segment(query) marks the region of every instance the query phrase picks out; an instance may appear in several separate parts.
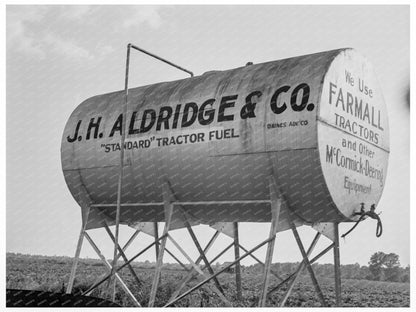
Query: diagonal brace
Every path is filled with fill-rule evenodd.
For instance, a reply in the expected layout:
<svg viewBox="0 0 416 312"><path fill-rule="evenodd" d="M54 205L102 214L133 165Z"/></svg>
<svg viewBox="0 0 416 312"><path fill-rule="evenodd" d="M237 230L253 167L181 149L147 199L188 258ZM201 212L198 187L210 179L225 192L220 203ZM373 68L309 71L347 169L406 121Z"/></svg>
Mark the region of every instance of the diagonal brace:
<svg viewBox="0 0 416 312"><path fill-rule="evenodd" d="M280 308L284 306L292 291L297 279L304 268L306 264L307 263L303 260L296 271L295 274L289 284L285 294L280 304ZM309 257L316 245L321 235L319 231L314 238L306 254L307 257Z"/></svg>
<svg viewBox="0 0 416 312"><path fill-rule="evenodd" d="M97 254L110 272L110 276L113 270L112 266L111 266L102 254L98 247L94 242L87 232L83 232L86 238L89 242ZM132 300L137 307L141 307L140 303L138 301L121 278L117 273L118 272L114 272L115 277L119 282L122 288Z"/></svg>
<svg viewBox="0 0 416 312"><path fill-rule="evenodd" d="M136 273L132 267L131 264L128 264L127 266L134 279L138 286L141 286L142 284ZM105 229L115 245L116 242L114 236L106 223L105 224ZM128 259L125 254L123 250L120 246L121 245L117 244L118 249L120 254L125 262L128 262Z"/></svg>
<svg viewBox="0 0 416 312"><path fill-rule="evenodd" d="M239 261L240 261L261 247L273 240L273 237L270 237L250 250L246 253L241 256L237 259L236 259L232 262L213 275L201 282L184 293L166 304L165 307L172 305L172 304L181 299L190 293L199 288L205 284L210 281L215 277L222 273L226 270L234 265ZM234 242L229 246L233 246Z"/></svg>
<svg viewBox="0 0 416 312"><path fill-rule="evenodd" d="M115 273L119 272L120 271L126 266L148 250L154 245L158 242L152 242L152 243L138 253L127 262L115 269ZM106 281L112 276L112 273L111 272L108 274L101 280L92 285L89 289L83 292L82 295L88 294L89 293L94 289L99 286ZM160 240L167 236L165 235L161 235L163 236L159 237L159 241Z"/></svg>
<svg viewBox="0 0 416 312"><path fill-rule="evenodd" d="M326 301L324 297L315 275L309 260L304 248L302 242L298 233L296 227L292 221L290 221L291 227L297 243L302 255L304 263L305 263L306 267L308 270L312 280L312 282L317 293L322 306L326 307L327 305Z"/></svg>

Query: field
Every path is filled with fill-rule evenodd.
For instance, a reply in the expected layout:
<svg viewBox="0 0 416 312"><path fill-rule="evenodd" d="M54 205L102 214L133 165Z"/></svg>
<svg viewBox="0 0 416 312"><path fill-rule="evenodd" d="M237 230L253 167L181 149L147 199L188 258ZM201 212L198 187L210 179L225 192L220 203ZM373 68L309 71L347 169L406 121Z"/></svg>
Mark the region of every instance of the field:
<svg viewBox="0 0 416 312"><path fill-rule="evenodd" d="M6 254L6 288L11 289L22 289L63 292L68 281L72 263L72 259L68 257L54 257L32 256L16 254ZM410 288L409 283L371 281L366 280L342 279L342 306L351 307L409 307L410 301ZM219 275L219 281L223 288L227 299L231 302L233 306L248 307L256 304L262 277L260 266L242 267L243 301L237 301L235 293L235 278L232 272ZM121 275L142 305L146 307L154 271L152 263L134 263L133 267L142 282L142 287L135 285L134 281L128 270L123 270ZM308 275L305 271L295 286L285 306L300 307L308 307L321 306ZM81 259L78 268L73 292L78 293L86 289L93 284L97 277L106 272L105 268L99 260L89 259ZM163 306L177 287L179 282L186 272L177 265L168 265L164 267L155 306ZM190 307L217 307L225 305L212 290L213 284L208 284L208 287L202 288L178 301L175 306ZM335 306L335 299L333 278L317 275L318 280L329 306ZM283 287L269 297L267 306L276 306L287 288ZM125 306L133 306L131 301L120 288L117 294L116 303ZM105 286L94 290L93 296L105 298ZM270 285L278 285L278 279L271 275ZM203 279L199 278L193 280L189 285L194 285ZM280 277L286 277L288 272L282 273Z"/></svg>

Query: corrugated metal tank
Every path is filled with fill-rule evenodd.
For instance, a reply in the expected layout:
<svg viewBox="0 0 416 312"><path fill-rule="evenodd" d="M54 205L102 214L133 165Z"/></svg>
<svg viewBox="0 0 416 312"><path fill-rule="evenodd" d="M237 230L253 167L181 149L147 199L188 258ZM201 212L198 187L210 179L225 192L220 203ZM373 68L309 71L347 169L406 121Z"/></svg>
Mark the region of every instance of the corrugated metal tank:
<svg viewBox="0 0 416 312"><path fill-rule="evenodd" d="M130 205L122 206L120 223L131 224L143 221L164 221L163 206L135 206L134 203L147 203L162 202L162 185L167 182L179 201L212 201L269 200L269 177L273 176L290 208L305 222L338 222L355 220L352 214L359 209L362 202L368 206L378 203L385 183L389 149L388 119L385 104L379 86L369 62L353 49L341 49L222 71L209 72L197 77L130 89L128 101L126 144L122 202ZM83 209L91 205L88 228L103 226L101 221L113 222L115 217L120 150L121 124L124 90L89 98L77 107L70 117L63 133L61 151L64 176L71 193ZM203 224L224 221L255 222L269 222L271 217L269 204L229 204L213 205L184 205L185 209Z"/></svg>

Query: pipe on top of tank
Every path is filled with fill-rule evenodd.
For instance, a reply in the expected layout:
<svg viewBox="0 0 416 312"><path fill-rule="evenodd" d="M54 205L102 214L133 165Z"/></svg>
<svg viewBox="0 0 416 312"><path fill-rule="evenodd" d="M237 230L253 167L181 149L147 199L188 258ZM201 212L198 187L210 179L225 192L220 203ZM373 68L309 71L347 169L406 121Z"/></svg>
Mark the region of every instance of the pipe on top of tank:
<svg viewBox="0 0 416 312"><path fill-rule="evenodd" d="M186 69L167 60L154 54L147 51L130 43L129 43L127 47L130 48L132 48L141 52L157 59L174 67L189 74L190 74L191 77L195 77L194 76L193 72Z"/></svg>

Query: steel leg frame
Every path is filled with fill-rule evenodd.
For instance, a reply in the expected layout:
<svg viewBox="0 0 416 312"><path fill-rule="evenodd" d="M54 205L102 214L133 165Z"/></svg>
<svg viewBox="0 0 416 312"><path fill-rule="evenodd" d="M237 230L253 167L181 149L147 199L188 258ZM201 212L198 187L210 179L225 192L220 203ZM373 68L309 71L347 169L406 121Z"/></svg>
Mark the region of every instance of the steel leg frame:
<svg viewBox="0 0 416 312"><path fill-rule="evenodd" d="M279 306L282 307L284 306L292 291L298 277L304 268L306 263L305 264L305 260L303 260L299 266L292 279L289 283L287 290ZM306 256L309 257L317 243L321 235L319 232L318 232L312 242L306 253Z"/></svg>
<svg viewBox="0 0 416 312"><path fill-rule="evenodd" d="M257 261L262 262L254 256L253 252L265 244L270 242L273 238L269 236L269 239L263 242L251 250L248 251L238 243L238 246L247 252L243 256L237 257L234 262L229 265L218 272L209 276L202 274L206 278L202 285L199 284L195 287L178 297L180 290L191 280L195 273L195 269L199 274L208 267L206 265L200 269L198 265L202 259L202 254L194 263L182 248L178 249L186 256L194 268L189 269L175 257L173 253L167 250L165 245L164 250L172 256L183 268L189 272L187 277L184 278L181 285L176 292L172 296L166 306L172 305L172 304L205 284L207 280L209 281L213 279L228 268L233 266L247 256L250 256ZM330 250L334 249L334 258L335 260L336 241L311 260L308 259L320 236L319 232L315 237L310 246L305 254L306 256L301 263L296 271L271 290L267 292L267 296L278 289L287 282L290 282L288 290L279 306L283 306L290 294L294 284L301 271L307 264L311 265ZM117 257L123 257L126 262L118 268L112 268L110 264L104 258L105 264L109 271L114 270L115 274L125 267L129 267L131 262L150 248L164 238L169 239L173 242L175 246L180 246L168 233L164 234L132 258L128 260L124 253L124 251L138 235L140 231L137 230L122 248L118 244L118 252ZM103 261L103 257L98 248L94 243L86 231L81 231L79 242L84 236L89 241L91 245ZM133 301L136 305L139 304L137 300L117 274L115 277L120 283L123 289ZM202 252L206 254L217 238L220 232L216 231ZM235 245L235 240L213 259L209 261L209 265L214 262L228 250ZM82 294L90 293L95 288L107 280L111 275L111 273ZM297 238L297 242L301 243L299 235L296 235L297 231L294 224L292 230ZM79 255L80 245L78 241L77 252ZM229 302L223 297L224 301L229 306ZM302 250L303 245L298 247ZM109 231L108 226L105 230Z"/></svg>
<svg viewBox="0 0 416 312"><path fill-rule="evenodd" d="M181 211L184 224L188 231L200 255L197 261L203 260L205 264L204 270L206 267L211 276L214 276L214 271L211 266L211 262L209 262L205 255L206 251L202 249L202 248L188 220L187 214L179 204L177 208ZM168 234L168 237L176 247L188 260L192 265L195 271L205 277L209 277L198 267L173 238L172 236ZM230 302L225 298L223 289L222 289L221 285L215 276L213 279L215 283L216 289L214 287L214 292L216 292L220 299L228 306L232 306ZM239 300L241 300L241 279L240 270L238 270L237 281L237 292ZM234 243L236 251L237 249L236 260L239 256L238 248L239 249L238 239L238 227L236 231L236 225L234 225L234 237L237 237ZM178 292L177 292L171 297L175 298L184 285L183 283ZM167 188L170 192L171 197L175 198L174 194L170 190L167 186ZM240 268L238 261L237 263L238 269ZM189 281L188 277L185 282Z"/></svg>
<svg viewBox="0 0 416 312"><path fill-rule="evenodd" d="M341 296L341 279L340 262L339 241L338 223L334 223L334 239L335 237L333 253L334 251L334 264L335 282L336 304L337 307L340 307L342 305Z"/></svg>
<svg viewBox="0 0 416 312"><path fill-rule="evenodd" d="M150 249L152 246L158 242L152 242L152 243L138 253L130 259L125 263L119 267L115 269L115 273L119 272L120 271L125 267L144 253ZM94 289L99 286L106 281L111 277L111 272L104 277L104 278L97 282L89 288L89 289L82 293L82 295L84 295L91 292ZM163 239L167 236L167 234L160 237L159 236L159 241Z"/></svg>
<svg viewBox="0 0 416 312"><path fill-rule="evenodd" d="M153 222L154 230L154 237L156 242L158 239L159 234L158 231L158 224L157 222ZM158 259L159 255L159 244L157 244L159 243L155 244L155 250L156 260Z"/></svg>
<svg viewBox="0 0 416 312"><path fill-rule="evenodd" d="M197 248L199 253L202 258L209 273L213 276L214 272L209 262L206 257L204 252L201 247L198 240L186 218L185 220L185 224L190 235L194 243ZM217 288L223 295L224 293L224 292L217 278L214 278L214 281Z"/></svg>
<svg viewBox="0 0 416 312"><path fill-rule="evenodd" d="M270 269L270 273L274 275L275 277L281 281L283 281L283 278L278 275L271 267ZM252 258L264 267L265 265L264 263L255 256L252 254L250 254L251 259ZM245 252L249 251L244 247L241 245L238 246Z"/></svg>
<svg viewBox="0 0 416 312"><path fill-rule="evenodd" d="M182 267L185 271L189 272L190 270L190 269L186 267L186 265L181 262L176 256L165 247L165 251Z"/></svg>
<svg viewBox="0 0 416 312"><path fill-rule="evenodd" d="M232 235L228 234L222 230L218 230L223 233L227 236L232 237L230 238L234 239L236 233L234 231L234 222L228 222L228 223L231 228L233 234ZM252 258L264 267L265 264L254 255L252 254L249 256ZM281 281L284 279L281 277L271 268L270 271L275 277ZM239 242L238 244L239 248L245 252L249 251L245 248ZM268 201L269 205L271 201ZM238 227L238 222L236 222L236 223ZM265 202L264 200L263 202Z"/></svg>
<svg viewBox="0 0 416 312"><path fill-rule="evenodd" d="M208 276L194 263L190 257L170 235L168 233L168 237L179 251L184 255L193 267L195 271L202 275L202 276L206 278L210 276ZM226 299L224 295L218 288L219 287L214 287L213 290L219 297L227 306L232 306L230 302ZM208 266L210 267L209 264L208 262Z"/></svg>
<svg viewBox="0 0 416 312"><path fill-rule="evenodd" d="M281 288L284 284L290 281L297 273L300 268L301 264L302 266L303 260L295 272L291 274L281 282L270 290L268 292L267 296L269 296L274 292ZM315 262L328 252L333 249L334 245L334 243L333 243L327 247L311 260L310 259L310 264L312 264ZM254 306L255 304L251 305Z"/></svg>
<svg viewBox="0 0 416 312"><path fill-rule="evenodd" d="M124 118L122 120L122 131L120 141L120 146L122 147L120 150L120 161L118 178L117 191L117 203L116 208L115 229L114 240L113 265L111 271L111 275L115 274L114 270L117 265L117 254L119 234L120 215L122 196L122 189L124 170L124 145L126 137L126 128L127 122L126 118L127 112L129 89L128 91L129 80L130 58L130 50L133 49L148 55L167 64L176 68L189 74L193 77L193 73L190 71L167 60L145 50L130 43L127 46L126 62L125 69L125 77L124 81L125 89L125 97L122 109L123 114ZM112 292L112 297L114 302L115 296L115 281ZM165 247L162 241L162 249ZM109 280L109 287L111 283L111 279ZM158 248L157 243L155 248ZM159 259L158 255L156 259Z"/></svg>
<svg viewBox="0 0 416 312"><path fill-rule="evenodd" d="M174 208L173 204L170 200L168 195L165 190L163 195L165 203L165 218L166 220L162 237L163 237L159 251L159 254L157 260L155 271L155 275L154 277L150 294L149 302L148 307L153 307L154 306L157 290L160 278L160 275L163 263L163 257L171 222L173 213L173 208Z"/></svg>
<svg viewBox="0 0 416 312"><path fill-rule="evenodd" d="M202 272L206 267L203 267L202 270L198 267L196 263L195 263L191 269L189 269L171 252L166 248L165 247L165 251L171 255L184 269L186 271L191 274L192 277L193 270L200 271ZM212 291L215 291L224 302L227 306L231 306L231 304L216 288ZM171 299L177 296L177 295L185 284L189 281L185 280L175 293L177 294L172 296L171 295ZM174 239L170 236L169 237L174 243L176 247L177 243L177 242L173 240ZM210 264L215 261L217 257L211 261ZM214 237L218 236L218 231L214 236ZM212 240L209 242L207 248L211 243ZM232 246L230 245L231 246L225 250L227 250ZM192 260L190 264L193 264ZM205 273L203 276L207 277L206 276ZM219 254L222 255L222 254L223 253ZM200 261L200 260L201 259L197 260ZM187 255L186 256L188 259Z"/></svg>
<svg viewBox="0 0 416 312"><path fill-rule="evenodd" d="M174 300L179 294L185 285L192 279L194 275L194 271L193 268L192 268L186 277L182 279L180 286L177 289L172 295L169 300L170 301ZM208 251L212 246L215 241L218 237L220 233L219 231L216 231L204 249L204 253L207 253ZM197 265L202 261L202 256L199 256L195 262L196 266Z"/></svg>
<svg viewBox="0 0 416 312"><path fill-rule="evenodd" d="M86 223L82 225L80 232L78 241L76 249L74 262L71 270L70 277L67 288L66 292L67 294L71 294L75 278L76 271L83 242L86 225L87 221Z"/></svg>
<svg viewBox="0 0 416 312"><path fill-rule="evenodd" d="M119 233L120 213L121 209L122 193L122 187L124 172L124 146L126 135L127 116L128 96L128 80L129 74L130 52L130 47L128 44L127 50L125 72L125 93L124 102L122 108L122 116L125 116L122 119L122 131L120 141L121 150L120 148L119 169L117 189L117 204L116 208L115 229L115 235L113 253L113 263L111 271L111 275L115 274L114 270L117 265L117 256ZM112 294L112 298L114 302L115 299L115 280L111 277L108 283L108 289ZM113 281L113 288L111 291L110 286Z"/></svg>
<svg viewBox="0 0 416 312"><path fill-rule="evenodd" d="M277 188L277 184L274 178L270 176L269 183L270 194L271 206L271 210L272 220L270 228L269 241L267 250L262 284L261 293L258 304L259 307L264 307L266 304L268 284L269 284L270 273L273 255L278 223L281 207L284 203L283 199Z"/></svg>
<svg viewBox="0 0 416 312"><path fill-rule="evenodd" d="M110 272L110 275L113 270L113 268L108 262L102 254L100 250L96 244L94 242L87 232L83 232L86 238L97 254ZM137 307L141 307L140 303L138 301L135 297L131 292L127 286L123 281L119 275L115 272L114 275L115 279L119 282L122 288L126 293L132 300Z"/></svg>
<svg viewBox="0 0 416 312"><path fill-rule="evenodd" d="M198 260L203 260L208 271L213 277L214 272L210 264L205 255L205 252L202 248L196 236L193 231L191 226L189 222L187 213L182 209L181 205L175 203L176 199L175 195L167 182L164 186L164 201L169 202L172 206L172 210L175 209L180 212L181 218L191 237L200 255ZM208 277L191 258L181 247L173 238L172 236L168 234L168 238L175 246L187 259L192 266L194 270L203 276ZM232 306L230 302L224 297L224 292L219 282L215 276L214 278L215 286L213 290L226 305L227 306Z"/></svg>
<svg viewBox="0 0 416 312"><path fill-rule="evenodd" d="M158 259L159 255L159 245L158 238L159 234L158 233L158 224L157 222L153 222L154 228L154 238L156 242L155 247L156 260ZM189 271L189 270L176 256L165 247L165 251L178 263L183 267L185 271Z"/></svg>
<svg viewBox="0 0 416 312"><path fill-rule="evenodd" d="M237 262L235 267L236 283L236 289L237 301L241 301L242 299L242 292L241 273L241 269L240 262ZM238 223L234 221L233 225L234 235L234 249L235 259L238 259L240 256L239 250L240 248L239 240Z"/></svg>
<svg viewBox="0 0 416 312"><path fill-rule="evenodd" d="M123 265L118 268L113 268L108 262L106 265L109 269L110 273L105 276L86 291L82 294L85 295L91 293L93 289L94 289L106 281L112 276L118 272L122 269L127 266L129 267L131 262L153 246L159 243L159 241L165 238L169 238L179 250L187 257L191 264L193 263L194 265L193 269L196 270L201 271L204 277L209 278L209 276L205 275L202 271L183 250L177 242L167 233L158 238L151 244L144 249L132 258L133 259L128 260L124 253L124 249L128 247L140 231L136 231L122 249L118 244L118 251L117 258L122 257L124 258L125 262ZM216 231L216 232L211 239L203 251L205 254L213 244L220 232ZM177 259L172 252L168 251L165 245L164 250L170 254L178 263L182 265L184 269L190 271L190 270ZM208 264L212 263L216 260L229 249L233 246L233 242L222 252L210 262ZM128 288L124 288L124 286L127 287L122 281L118 274L114 276L121 283L123 288L128 294L131 298ZM232 306L227 299L219 292L217 293L227 306ZM90 243L96 251L99 256L100 256L99 250L97 246L94 247L94 244L90 236L88 236ZM108 226L105 228L110 237L114 241L114 237L111 232ZM200 254L198 261L201 261L202 257ZM84 235L88 235L85 231ZM115 273L111 273L112 270ZM205 266L203 269L207 268ZM214 292L216 289L214 287Z"/></svg>
<svg viewBox="0 0 416 312"><path fill-rule="evenodd" d="M140 232L140 230L136 230L125 244L122 248L123 252L125 252L130 245L134 240ZM94 281L94 284L107 276L106 275L105 273L104 275L101 275L98 279L97 278L95 283ZM91 293L87 293L84 295L88 296L92 293L90 292ZM117 256L118 259L121 256L120 253Z"/></svg>
<svg viewBox="0 0 416 312"><path fill-rule="evenodd" d="M167 220L165 224L164 233L166 236L175 246L187 259L191 264L196 271L205 277L207 276L192 260L176 241L169 234L169 230L173 212L174 206L174 202L169 202L172 197L167 186L166 187L164 193L166 204L165 209L167 217ZM149 307L153 307L155 302L161 269L163 264L163 254L166 248L166 239L163 239L159 251L159 255L157 260L156 269L149 300ZM197 240L187 219L184 219L185 223L192 238L200 251L200 255L203 259L205 255ZM214 288L214 290L220 298L227 306L232 306L227 299L226 299L221 291ZM206 265L209 266L209 262L205 259ZM221 288L218 282L219 287L220 290ZM180 209L179 207L176 209ZM212 270L212 274L214 273Z"/></svg>
<svg viewBox="0 0 416 312"><path fill-rule="evenodd" d="M223 250L212 259L209 263L210 264L214 263L217 260L230 249L233 247L234 243L231 243ZM193 271L191 271L187 278L187 279L184 284L181 285L180 290L184 287L186 283L193 279L196 275L197 272ZM179 291L178 291L175 296L172 296L170 300L170 302L173 297L175 298L179 293ZM208 266L205 266L200 270L204 271L207 267ZM229 267L231 267L230 265Z"/></svg>
<svg viewBox="0 0 416 312"><path fill-rule="evenodd" d="M168 302L176 301L175 302L178 300L175 300L178 296L180 292L187 283L195 277L195 272L191 270L188 275L188 276L183 279L183 281L177 290L171 297ZM232 247L236 244L233 242L230 244L216 256L210 261L210 265L216 261L226 252ZM264 264L249 251L240 245L239 245L248 255L260 263L264 265ZM204 248L205 254L207 251L207 247L211 245L210 244L213 239L212 238L205 249ZM216 231L213 238L220 233L219 232L219 231ZM198 264L201 260L199 257L195 264ZM228 266L227 265L226 269L233 266L233 264L232 264ZM206 269L205 265L203 268L202 266L202 271ZM239 259L235 259L239 262L241 260ZM279 277L280 280L284 280L282 279ZM329 247L332 248L332 245ZM196 290L198 289L194 289L194 291ZM183 298L182 295L181 298Z"/></svg>
<svg viewBox="0 0 416 312"><path fill-rule="evenodd" d="M245 258L251 254L255 251L271 241L274 238L269 238L264 241L253 248L246 253L241 256L237 259L236 259L232 262L213 275L207 278L181 295L177 297L173 300L169 302L165 305L165 307L169 306L186 296L190 293L194 291L199 288L219 275L229 268L233 266L238 262ZM229 248L231 248L232 247L234 243L232 243Z"/></svg>
<svg viewBox="0 0 416 312"><path fill-rule="evenodd" d="M237 299L241 301L241 280L240 263L243 258L250 256L258 262L263 263L252 253L264 245L268 244L266 259L263 276L262 289L258 304L260 306L265 306L268 295L280 288L284 283L289 282L288 288L279 306L284 306L301 271L305 266L308 270L322 306L326 306L326 302L315 276L311 264L332 248L334 253L336 304L340 307L341 299L340 292L341 288L338 223L334 223L334 243L310 261L309 257L321 234L317 233L306 253L294 223L289 219L292 231L302 255L303 260L296 271L271 290L267 291L270 272L282 280L271 268L274 245L281 206L285 204L276 186L274 179L270 177L270 199L272 215L269 238L249 251L240 245L238 234L238 223L233 222L233 242L209 262L205 255L221 232L217 231L203 250L188 220L186 213L175 200L174 196L167 185L164 186L165 224L163 235L159 238L158 233L157 222L154 222L155 241L129 260L123 252L130 245L140 232L137 229L122 249L106 223L104 227L118 251L113 260L113 265L109 264L86 231L86 222L82 226L79 237L73 265L66 293L71 293L83 240L85 236L97 254L105 264L110 273L90 287L83 295L87 294L107 280L114 278L119 281L123 289L137 306L141 306L117 273L123 268L127 266L138 284L142 284L130 263L154 245L157 258L157 262L149 300L149 307L153 307L155 300L163 263L164 250L171 255L188 273L177 290L171 297L165 306L171 305L212 280L216 282L216 287L213 289L227 306L232 306L224 296L221 286L216 277L227 269L235 265L236 269L236 277ZM181 211L184 223L200 254L195 263L187 254L169 233L170 226L174 209ZM228 250L234 245L235 261L216 273L212 269L211 264ZM175 246L188 260L192 264L192 269L188 269L175 255L166 248L167 239L170 239ZM194 276L196 271L206 279L179 296L180 291ZM115 265L120 256L126 262L118 268ZM204 260L205 266L201 269L198 264ZM242 257L239 253L240 248L246 252ZM210 276L204 273L205 268L209 270ZM115 290L112 295L115 296Z"/></svg>
<svg viewBox="0 0 416 312"><path fill-rule="evenodd" d="M142 283L135 272L131 265L130 264L127 266L131 274L135 280L138 286L141 286L142 284ZM125 262L129 261L128 260L123 250L117 242L117 247L119 252L119 253ZM114 243L116 243L115 240L115 238L108 226L109 225L105 224L105 229L108 234L113 242ZM118 258L118 255L115 257Z"/></svg>
<svg viewBox="0 0 416 312"><path fill-rule="evenodd" d="M204 275L204 274L202 271L196 264L192 259L183 249L170 234L168 234L168 238L173 244L182 254L189 262L192 266L194 270L198 272L199 274Z"/></svg>
<svg viewBox="0 0 416 312"><path fill-rule="evenodd" d="M251 254L254 250L248 252L242 257L239 256L239 251L240 245L238 239L238 224L233 223L234 241L230 246L234 245L235 255L235 261L230 265L215 274L214 273L191 228L184 213L185 224L200 253L200 260L204 260L205 266L212 275L206 280L186 292L178 297L178 295L186 282L187 282L193 277L191 272L182 284L179 290L175 292L166 306L172 305L173 303L182 298L191 292L202 286L207 282L213 279L216 281L216 276L232 265L236 265L236 279L237 297L239 301L241 298L241 279L240 262L242 258L250 255L258 261L261 262ZM280 208L283 203L283 200L278 192L276 184L273 178L270 178L270 196L272 215L272 220L269 238L266 242L268 245L263 281L262 295L259 301L259 306L264 306L266 301L268 284L275 239L277 231L278 220L280 212ZM218 285L220 283L216 283L218 288L221 289ZM255 247L258 247L263 245L261 244ZM200 273L197 267L195 269Z"/></svg>
<svg viewBox="0 0 416 312"><path fill-rule="evenodd" d="M322 306L326 307L327 305L326 301L324 297L321 289L315 275L307 255L305 251L301 240L297 231L296 226L292 223L294 222L290 222L291 224L292 231L294 235L299 248L302 254L303 260L305 265L309 272L312 282L317 293Z"/></svg>

